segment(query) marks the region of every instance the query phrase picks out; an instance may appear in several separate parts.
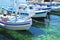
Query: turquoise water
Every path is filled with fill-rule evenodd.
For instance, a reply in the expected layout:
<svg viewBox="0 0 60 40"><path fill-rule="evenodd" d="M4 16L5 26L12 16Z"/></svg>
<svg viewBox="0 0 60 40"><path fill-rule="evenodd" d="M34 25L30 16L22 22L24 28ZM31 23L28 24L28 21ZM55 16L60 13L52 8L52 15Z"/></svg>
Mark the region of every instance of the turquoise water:
<svg viewBox="0 0 60 40"><path fill-rule="evenodd" d="M46 34L45 33L40 35L40 36L43 35L42 38L40 38L40 39L42 39L42 40L60 40L60 16L59 15L54 15L54 13L53 14L51 14L48 16L49 17L44 19L44 21L40 21L41 19L39 19L39 22L35 23L35 26L36 26L42 30L44 30L44 32L46 32ZM36 24L40 22L40 24ZM58 14L58 13L57 14ZM39 39L39 38L38 39Z"/></svg>
<svg viewBox="0 0 60 40"><path fill-rule="evenodd" d="M9 30L4 28L0 28L0 40L60 40L60 10L59 13L56 12L55 13L48 15L48 17L47 18L35 18L35 19L33 19L33 24L31 27L28 31L20 31L20 30L18 31ZM13 8L14 7L13 5L14 5L13 0L4 0L2 1L2 0L0 0L0 10L1 8L6 8L7 9L8 7L12 7ZM23 3L24 1L21 0L16 2L18 2L17 4L21 3L22 2ZM57 15L54 14L56 13ZM26 0L25 0L26 1ZM11 2L10 2L11 1ZM26 2L25 2L26 3ZM56 11L57 11L57 10Z"/></svg>
<svg viewBox="0 0 60 40"><path fill-rule="evenodd" d="M13 40L17 40L15 39L22 40L60 40L60 15L55 15L55 13L48 15L48 17L46 18L36 18L34 19L33 17L33 24L31 28L27 31L19 31L21 30L17 31L9 30L2 28L0 28L0 34L2 31L2 34L8 35L8 37L9 37ZM57 14L58 14L58 13L57 12ZM1 35L1 37L2 37L2 36ZM0 39L1 39L1 38L0 37ZM6 38L7 38L7 37L6 37Z"/></svg>

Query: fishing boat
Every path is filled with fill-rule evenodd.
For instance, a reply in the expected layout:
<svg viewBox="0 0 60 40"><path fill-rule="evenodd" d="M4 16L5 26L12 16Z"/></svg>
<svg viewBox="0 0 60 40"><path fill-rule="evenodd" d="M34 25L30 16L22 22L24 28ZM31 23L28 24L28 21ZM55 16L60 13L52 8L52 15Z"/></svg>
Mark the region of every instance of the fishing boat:
<svg viewBox="0 0 60 40"><path fill-rule="evenodd" d="M52 10L55 10L60 9L60 5L58 4L60 4L60 0L43 0L41 1L44 5L45 4L50 6Z"/></svg>
<svg viewBox="0 0 60 40"><path fill-rule="evenodd" d="M34 8L35 15L32 17L46 17L48 12L49 12L51 11L51 7L46 6L48 5L37 3L30 3L29 6L30 8Z"/></svg>
<svg viewBox="0 0 60 40"><path fill-rule="evenodd" d="M31 18L25 18L28 17L27 15L29 14L26 14L26 13L21 13L21 14L24 14L21 16L19 14L16 14L16 15L12 15L13 13L12 14L8 12L3 14L0 14L0 25L3 27L7 29L11 29L11 30L28 30L31 27L32 24L32 19ZM24 15L26 15L24 16ZM26 16L26 17L25 16Z"/></svg>
<svg viewBox="0 0 60 40"><path fill-rule="evenodd" d="M60 9L60 5L56 4L52 4L51 8L53 9L51 10L56 10Z"/></svg>
<svg viewBox="0 0 60 40"><path fill-rule="evenodd" d="M29 11L25 10L25 7L24 6L23 7L17 6L17 4L16 4L16 0L14 0L14 7L12 7L12 9L10 7L6 8L3 6L4 8L2 8L2 10L3 12L2 13L0 12L0 25L1 25L1 27L6 28L6 29L10 29L10 30L28 30L31 26L32 25L32 18L31 17L35 14L33 13L30 10ZM29 13L32 13L32 14ZM33 15L32 15L33 14Z"/></svg>
<svg viewBox="0 0 60 40"><path fill-rule="evenodd" d="M33 15L35 12L35 15L33 17L46 17L47 13L51 11L51 7L49 7L46 5L35 2L30 2L24 1L27 3L22 4L24 3L16 3L19 4L18 8L20 5L20 8L24 6L25 7L24 10L31 11L32 13L33 14L29 13L29 14ZM36 13L36 11L37 11L37 12ZM37 13L38 13L38 14L37 15ZM40 16L38 16L38 15L39 15Z"/></svg>

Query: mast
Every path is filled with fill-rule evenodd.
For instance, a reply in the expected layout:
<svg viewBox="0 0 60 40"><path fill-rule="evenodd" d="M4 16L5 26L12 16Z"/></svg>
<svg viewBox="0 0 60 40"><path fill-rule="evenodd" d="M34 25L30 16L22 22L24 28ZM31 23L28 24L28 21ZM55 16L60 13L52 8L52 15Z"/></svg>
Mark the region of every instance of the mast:
<svg viewBox="0 0 60 40"><path fill-rule="evenodd" d="M52 0L50 0L50 6L52 6Z"/></svg>
<svg viewBox="0 0 60 40"><path fill-rule="evenodd" d="M16 0L14 0L14 9L16 15L17 13L17 9Z"/></svg>
<svg viewBox="0 0 60 40"><path fill-rule="evenodd" d="M14 0L14 5L15 17L15 23L17 20L17 12L18 12L16 0Z"/></svg>

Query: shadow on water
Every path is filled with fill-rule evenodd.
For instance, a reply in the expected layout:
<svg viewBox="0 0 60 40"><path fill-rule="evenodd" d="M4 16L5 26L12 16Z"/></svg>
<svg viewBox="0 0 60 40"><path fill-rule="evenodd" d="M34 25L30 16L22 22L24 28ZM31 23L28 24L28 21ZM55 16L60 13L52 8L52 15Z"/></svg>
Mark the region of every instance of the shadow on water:
<svg viewBox="0 0 60 40"><path fill-rule="evenodd" d="M48 35L49 38L51 34L52 36L53 34L53 37L56 36L54 37L60 38L60 34L59 36L60 32L60 16L52 14L50 14L46 17L48 18L33 18L33 24L29 30L25 30L21 31L22 30L17 31L9 30L1 28L4 30L0 31L2 33L0 34L5 34L10 37L12 37L13 40L18 40L16 39L21 40L19 39L23 40L26 39L27 40L27 39L31 40L33 38L31 37L36 37L37 38L39 36L44 35L44 36ZM52 38L52 37L51 37L51 38Z"/></svg>
<svg viewBox="0 0 60 40"><path fill-rule="evenodd" d="M42 26L42 28L45 28L45 22L43 18L33 18L33 26L40 27Z"/></svg>
<svg viewBox="0 0 60 40"><path fill-rule="evenodd" d="M4 36L0 38L0 40L8 40L12 40L11 36L7 33L5 28L0 27L0 35ZM2 39L3 37L4 39ZM5 39L5 38L6 38L7 39Z"/></svg>
<svg viewBox="0 0 60 40"><path fill-rule="evenodd" d="M7 30L7 29L4 29L2 28L4 30L0 31L1 34L5 35L6 37L9 37L12 38L14 40L18 39L19 40L19 37L21 38L22 37L24 36L24 38L21 39L24 39L26 37L31 39L31 37L37 37L44 34L45 36L46 32L43 30L33 26L31 26L31 28L29 30L23 30L22 32L20 29L19 31ZM17 38L18 35L18 38ZM14 36L16 36L14 37ZM16 37L16 38L15 37Z"/></svg>
<svg viewBox="0 0 60 40"><path fill-rule="evenodd" d="M45 19L47 18L40 18L42 19L38 18L33 18L33 19L38 21L43 23L37 23L33 21L33 24L29 30L27 32L26 30L22 31L18 30L20 31L15 31L23 35L30 35L36 37L40 36L41 35L46 35L45 29L44 31L43 28L46 29L46 20Z"/></svg>
<svg viewBox="0 0 60 40"><path fill-rule="evenodd" d="M58 13L55 14L54 12L53 14L50 14L47 16L47 18L44 18L42 19L40 18L38 19L38 18L35 18L35 19L33 18L34 20L37 20L39 22L33 21L33 26L37 27L37 28L43 29L45 32L47 32L47 36L49 34L49 37L50 35L53 35L53 36L58 37L60 38L60 35L59 36L60 32L59 31L60 31L60 16L58 15ZM39 23L40 22L40 23ZM42 32L41 32L42 33Z"/></svg>
<svg viewBox="0 0 60 40"><path fill-rule="evenodd" d="M0 40L12 40L10 39L4 35L2 34L0 34Z"/></svg>
<svg viewBox="0 0 60 40"><path fill-rule="evenodd" d="M45 31L36 27L32 26L31 27L29 30L25 30L19 31L21 30L15 32L18 32L23 35L28 35L32 36L37 37L44 34L45 36L46 32Z"/></svg>
<svg viewBox="0 0 60 40"><path fill-rule="evenodd" d="M45 34L47 33L43 30L32 26L29 30L29 32L31 32L35 38L36 37L37 37L41 35Z"/></svg>
<svg viewBox="0 0 60 40"><path fill-rule="evenodd" d="M49 20L51 19L45 18L32 18L34 19L33 22L33 26L35 26L39 28L46 28L46 26L49 26Z"/></svg>

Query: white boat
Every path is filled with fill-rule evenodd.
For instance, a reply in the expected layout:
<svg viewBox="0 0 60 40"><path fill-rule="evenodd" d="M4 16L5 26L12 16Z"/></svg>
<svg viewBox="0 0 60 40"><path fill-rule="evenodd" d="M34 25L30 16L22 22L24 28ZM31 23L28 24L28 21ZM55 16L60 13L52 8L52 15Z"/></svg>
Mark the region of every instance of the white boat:
<svg viewBox="0 0 60 40"><path fill-rule="evenodd" d="M43 4L50 5L51 9L54 10L60 9L60 5L57 4L60 4L60 0L41 0L42 5Z"/></svg>
<svg viewBox="0 0 60 40"><path fill-rule="evenodd" d="M52 4L51 8L53 9L51 10L56 10L60 9L60 5L56 4L54 5Z"/></svg>
<svg viewBox="0 0 60 40"><path fill-rule="evenodd" d="M31 18L23 22L15 22L17 23L13 22L0 22L0 25L4 28L12 30L29 30L30 26L31 28L32 23L32 19Z"/></svg>
<svg viewBox="0 0 60 40"><path fill-rule="evenodd" d="M49 12L51 11L51 7L45 4L39 3L37 4L40 5L42 10L47 10L45 11ZM42 5L42 6L41 7L41 5Z"/></svg>
<svg viewBox="0 0 60 40"><path fill-rule="evenodd" d="M33 4L28 5L30 7L34 8L30 10L34 10L35 15L33 17L46 17L47 15L47 13L51 11L51 7L47 7L47 5L46 6L42 4L40 5L40 4L36 4L36 5L35 4L33 5ZM42 6L41 6L42 5Z"/></svg>
<svg viewBox="0 0 60 40"><path fill-rule="evenodd" d="M45 8L51 11L52 10L60 9L60 5L59 5L56 3L50 3L52 4L46 3L47 4L41 3L43 5L47 5L49 7Z"/></svg>
<svg viewBox="0 0 60 40"><path fill-rule="evenodd" d="M51 8L46 5L43 5L43 4L40 5L40 4L37 4L37 3L34 4L33 2L32 3L28 2L25 4L22 3L22 4L19 4L19 6L23 7L25 11L26 10L32 12L32 13L28 13L33 15L33 12L36 14L33 17L46 17L47 14L47 12L50 12L51 11ZM39 13L38 15L37 13ZM34 11L32 12L32 11ZM26 4L27 4L27 5ZM41 6L42 5L42 6ZM25 8L24 7L25 7ZM36 12L37 11L37 12Z"/></svg>
<svg viewBox="0 0 60 40"><path fill-rule="evenodd" d="M45 10L38 10L40 11L35 11L35 15L32 17L46 17L47 15L47 11Z"/></svg>
<svg viewBox="0 0 60 40"><path fill-rule="evenodd" d="M36 8L39 9L37 8L44 10L51 11L51 7L43 3L35 2L28 2L31 4L35 5Z"/></svg>
<svg viewBox="0 0 60 40"><path fill-rule="evenodd" d="M12 30L27 30L31 27L32 23L32 19L29 17L28 19L28 16L25 12L25 14L22 15L24 16L18 15L16 13L16 16L12 15L6 15L8 14L4 15L6 14L2 15L4 14L0 14L0 25L4 28ZM27 16L25 16L26 14Z"/></svg>
<svg viewBox="0 0 60 40"><path fill-rule="evenodd" d="M35 13L31 14L29 13L33 13L29 10L23 10L25 9L24 5L21 9L19 13L19 7L17 6L20 6L16 4L16 0L14 0L14 5L13 9L15 10L11 10L9 6L6 6L9 8L5 8L3 5L3 12L4 13L0 14L0 25L4 28L12 30L27 30L31 27L32 23L32 19L31 18L34 14ZM24 2L23 1L23 3L24 3ZM10 10L9 11L9 9L10 9Z"/></svg>

